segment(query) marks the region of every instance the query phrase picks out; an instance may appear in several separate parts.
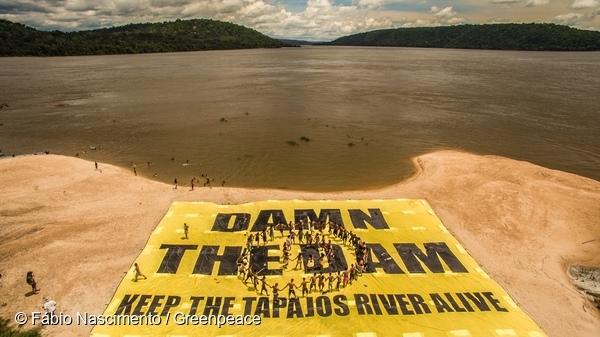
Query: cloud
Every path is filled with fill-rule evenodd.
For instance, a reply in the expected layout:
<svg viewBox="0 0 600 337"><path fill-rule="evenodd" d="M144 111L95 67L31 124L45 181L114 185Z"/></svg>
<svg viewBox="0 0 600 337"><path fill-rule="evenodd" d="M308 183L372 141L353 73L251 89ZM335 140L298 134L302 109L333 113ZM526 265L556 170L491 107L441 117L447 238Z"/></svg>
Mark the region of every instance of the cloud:
<svg viewBox="0 0 600 337"><path fill-rule="evenodd" d="M427 0L214 0L0 0L0 18L47 30L82 30L124 25L129 23L173 21L179 19L207 18L231 22L255 29L269 36L314 40L331 40L341 36L378 29L401 27L454 25L472 21L465 19L463 12L457 13L456 7L472 11L471 7L427 5ZM500 5L502 21L511 22L526 21L518 11L524 11L522 6L531 7L546 5L551 0L490 0L483 6ZM595 14L580 17L573 13L557 15L561 12L547 14L546 21L583 27L592 24L592 18L600 13L596 10ZM599 0L561 0L572 4L573 9L593 8L587 12L595 11L593 6L600 6ZM487 18L475 13L469 13L480 22L488 22L492 17ZM549 6L543 10L550 10Z"/></svg>
<svg viewBox="0 0 600 337"><path fill-rule="evenodd" d="M454 17L457 13L453 11L453 7L446 7L442 9L436 6L432 6L430 11L435 17L443 19L448 19Z"/></svg>
<svg viewBox="0 0 600 337"><path fill-rule="evenodd" d="M524 6L527 7L533 7L537 6L546 5L549 3L549 0L527 0Z"/></svg>
<svg viewBox="0 0 600 337"><path fill-rule="evenodd" d="M516 21L506 18L492 18L487 21L487 23L491 24L502 23L512 23Z"/></svg>
<svg viewBox="0 0 600 337"><path fill-rule="evenodd" d="M361 7L376 8L383 6L386 2L386 0L358 0L357 4Z"/></svg>
<svg viewBox="0 0 600 337"><path fill-rule="evenodd" d="M50 13L54 12L54 10L42 4L31 1L12 1L0 1L0 14L10 14L17 15L23 13Z"/></svg>
<svg viewBox="0 0 600 337"><path fill-rule="evenodd" d="M446 22L451 25L455 25L459 24L464 23L467 21L465 18L458 18L455 17L448 19Z"/></svg>
<svg viewBox="0 0 600 337"><path fill-rule="evenodd" d="M600 2L596 0L575 0L571 6L571 8L576 9L580 9L593 8L599 6L600 6Z"/></svg>
<svg viewBox="0 0 600 337"><path fill-rule="evenodd" d="M457 13L453 9L453 7L440 8L436 6L432 6L430 11L439 23L453 25L462 23L466 22L466 19L456 17Z"/></svg>
<svg viewBox="0 0 600 337"><path fill-rule="evenodd" d="M268 0L97 0L93 1L83 0L47 0L43 1L33 0L0 0L0 17L42 29L81 30L123 25L130 23L171 21L177 19L208 18L231 22L252 28L270 36L309 39L333 39L341 36L365 31L392 27L391 20L381 15L377 17L372 16L370 10L374 7L381 5L391 0L357 0L354 5L334 4L333 0L307 0L305 9L298 11L289 11L280 1Z"/></svg>
<svg viewBox="0 0 600 337"><path fill-rule="evenodd" d="M569 14L564 14L556 16L552 21L553 23L571 26L577 26L581 24L586 19L584 14L578 13L567 13Z"/></svg>
<svg viewBox="0 0 600 337"><path fill-rule="evenodd" d="M89 1L81 0L74 0L72 1L68 1L65 5L64 7L67 11L80 12L94 11L98 9L98 6L94 3L90 3Z"/></svg>
<svg viewBox="0 0 600 337"><path fill-rule="evenodd" d="M422 27L435 26L439 26L441 25L437 22L428 20L423 20L419 19L414 21L403 22L401 23L401 27Z"/></svg>
<svg viewBox="0 0 600 337"><path fill-rule="evenodd" d="M317 32L319 36L330 38L334 38L345 35L377 29L389 28L393 25L390 20L386 18L375 19L369 16L369 12L356 6L334 5L328 0L308 0L306 9L302 12L298 13L292 13L285 11L286 19L273 24L271 30L275 36L283 36L292 33L292 36L307 36Z"/></svg>
<svg viewBox="0 0 600 337"><path fill-rule="evenodd" d="M491 0L489 1L493 4L511 4L520 2L523 0Z"/></svg>

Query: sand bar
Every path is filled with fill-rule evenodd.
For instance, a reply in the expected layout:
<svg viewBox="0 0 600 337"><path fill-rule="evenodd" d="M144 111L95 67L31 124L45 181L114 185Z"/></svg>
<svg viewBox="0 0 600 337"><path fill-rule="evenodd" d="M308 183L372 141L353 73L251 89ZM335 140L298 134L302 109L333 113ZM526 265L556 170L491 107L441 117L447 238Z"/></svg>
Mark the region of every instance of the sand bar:
<svg viewBox="0 0 600 337"><path fill-rule="evenodd" d="M447 227L494 280L504 287L524 310L552 337L572 336L595 337L600 336L600 313L569 281L564 271L571 262L594 267L600 264L600 182L578 176L496 156L480 156L452 151L443 151L420 156L414 160L421 170L410 180L379 190L323 193L219 187L190 189L187 185L174 190L173 186L137 177L127 170L101 163L96 171L93 162L69 157L50 155L25 156L0 160L1 195L0 212L0 316L10 318L19 311L41 310L43 295L49 296L58 302L60 310L66 313L86 312L92 314L101 314L123 276L172 201L206 201L231 204L271 199L357 199L426 198ZM45 336L84 336L89 334L90 326L72 326L45 327ZM41 294L26 296L31 288L24 282L27 270L35 271Z"/></svg>

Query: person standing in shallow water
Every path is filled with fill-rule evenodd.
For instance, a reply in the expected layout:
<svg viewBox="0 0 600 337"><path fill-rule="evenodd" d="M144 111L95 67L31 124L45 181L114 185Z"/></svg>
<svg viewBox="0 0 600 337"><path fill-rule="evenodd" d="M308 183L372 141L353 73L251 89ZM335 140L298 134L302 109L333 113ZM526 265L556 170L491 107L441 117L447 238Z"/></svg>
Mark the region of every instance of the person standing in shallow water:
<svg viewBox="0 0 600 337"><path fill-rule="evenodd" d="M177 189L178 181L177 183L177 178L175 178L174 181L174 187L175 185L174 189Z"/></svg>

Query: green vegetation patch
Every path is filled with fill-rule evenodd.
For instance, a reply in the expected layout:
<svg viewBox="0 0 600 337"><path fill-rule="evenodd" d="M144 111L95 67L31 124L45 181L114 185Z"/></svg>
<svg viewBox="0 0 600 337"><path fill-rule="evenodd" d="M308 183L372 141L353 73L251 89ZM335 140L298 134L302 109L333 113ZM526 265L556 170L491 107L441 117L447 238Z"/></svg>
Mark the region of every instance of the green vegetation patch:
<svg viewBox="0 0 600 337"><path fill-rule="evenodd" d="M41 337L41 332L39 328L27 329L20 327L15 327L10 325L10 319L5 319L0 317L0 337Z"/></svg>

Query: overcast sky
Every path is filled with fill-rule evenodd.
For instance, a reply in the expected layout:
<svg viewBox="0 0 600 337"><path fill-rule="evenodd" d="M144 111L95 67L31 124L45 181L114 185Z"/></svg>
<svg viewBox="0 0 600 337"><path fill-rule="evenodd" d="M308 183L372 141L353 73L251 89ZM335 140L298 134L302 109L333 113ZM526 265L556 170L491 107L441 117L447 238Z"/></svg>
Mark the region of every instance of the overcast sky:
<svg viewBox="0 0 600 337"><path fill-rule="evenodd" d="M600 0L307 0L92 0L0 0L0 17L15 22L19 22L38 29L67 31L93 29L131 23L171 21L177 19L208 18L236 23L252 28L272 37L314 40L331 40L341 36L377 29L416 26L454 25L465 23L532 22L551 22L579 28L600 30Z"/></svg>

